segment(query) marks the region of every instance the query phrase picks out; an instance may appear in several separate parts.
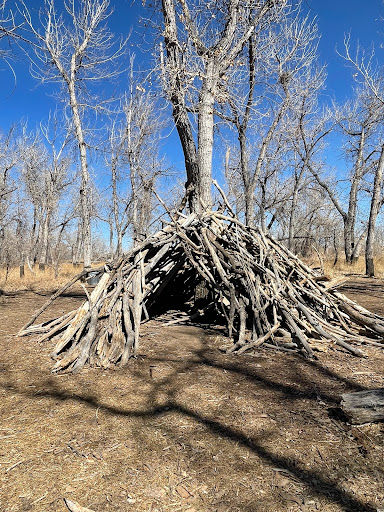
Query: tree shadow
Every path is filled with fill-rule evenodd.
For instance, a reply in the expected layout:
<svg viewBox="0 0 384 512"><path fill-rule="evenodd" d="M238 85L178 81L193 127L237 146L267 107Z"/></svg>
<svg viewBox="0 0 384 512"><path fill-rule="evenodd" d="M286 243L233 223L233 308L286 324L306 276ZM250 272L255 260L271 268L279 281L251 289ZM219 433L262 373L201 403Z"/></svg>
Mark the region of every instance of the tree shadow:
<svg viewBox="0 0 384 512"><path fill-rule="evenodd" d="M207 429L211 434L235 443L254 454L268 465L291 473L317 497L323 497L332 502L344 506L346 511L375 512L375 508L357 498L351 493L345 490L322 469L306 469L298 460L276 453L266 446L263 436L248 436L238 428L228 426L222 421L209 414L203 414L195 408L182 403L176 398L178 387L177 378L179 374L193 371L200 367L213 369L232 373L245 379L245 384L250 381L263 389L272 390L288 400L305 399L316 401L320 398L330 404L335 404L337 400L334 395L313 389L312 384L302 370L303 363L326 379L334 379L352 389L360 390L361 387L323 366L317 361L300 360L300 364L291 357L289 362L298 366L290 372L296 375L297 381L294 386L263 375L263 368L252 368L252 363L247 363L244 357L237 361L229 360L222 356L218 359L213 349L202 348L194 352L192 359L183 360L175 359L176 368L168 375L156 381L152 380L147 367L160 362L170 362L171 358L155 357L146 357L145 368L139 365L129 367L127 371L147 384L151 383L151 390L148 396L148 403L155 404L141 409L116 407L102 401L90 392L74 393L63 389L58 378L52 377L45 379L40 390L35 391L22 387L17 383L3 385L4 389L23 395L31 399L40 399L45 398L63 402L74 401L96 410L102 409L112 415L130 418L154 419L175 414L188 418ZM165 392L166 398L161 405L156 405L158 394ZM170 433L175 439L178 434L171 429ZM7 373L6 368L1 369Z"/></svg>

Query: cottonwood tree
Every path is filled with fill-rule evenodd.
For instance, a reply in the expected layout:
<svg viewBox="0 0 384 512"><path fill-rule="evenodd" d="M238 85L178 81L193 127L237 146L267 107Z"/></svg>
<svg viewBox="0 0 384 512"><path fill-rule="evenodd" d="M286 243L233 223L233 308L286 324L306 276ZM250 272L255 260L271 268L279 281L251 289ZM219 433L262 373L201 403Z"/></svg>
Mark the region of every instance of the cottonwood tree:
<svg viewBox="0 0 384 512"><path fill-rule="evenodd" d="M86 123L85 118L90 111L101 112L106 106L106 102L101 100L96 93L95 84L112 79L120 72L116 66L125 51L126 41L117 41L107 27L106 22L110 15L109 0L70 0L64 2L65 12L59 13L53 0L46 0L44 7L40 12L38 20L34 20L25 2L19 3L19 10L24 21L24 38L29 41L33 54L29 54L32 61L32 75L43 83L52 82L60 84L64 102L71 118L78 146L81 170L80 201L84 268L91 266L91 215L90 192L89 153L90 143L87 139Z"/></svg>
<svg viewBox="0 0 384 512"><path fill-rule="evenodd" d="M284 139L275 134L274 141L270 143L268 149L265 154L265 158L257 180L255 185L254 194L252 198L253 214L252 226L256 224L261 228L264 233L268 231L278 219L278 215L282 203L289 201L290 195L290 189L286 187L287 178L287 174L290 170L289 160L290 156L287 152Z"/></svg>
<svg viewBox="0 0 384 512"><path fill-rule="evenodd" d="M49 229L44 219L47 218L49 224L49 215L46 217L46 192L45 179L47 172L47 165L48 155L46 149L36 136L32 136L31 140L25 140L23 145L22 160L20 171L21 181L23 185L23 189L24 201L27 201L30 206L31 211L30 218L29 242L24 244L28 248L26 256L34 265L39 259L40 253L45 251L42 246L43 240L45 237L48 245L48 236L44 237L44 223L47 230Z"/></svg>
<svg viewBox="0 0 384 512"><path fill-rule="evenodd" d="M333 245L333 236L335 227L339 224L331 204L324 191L319 187L312 184L305 187L305 193L300 194L300 199L296 205L294 222L293 227L293 233L288 232L288 242L291 235L291 250L295 253L306 257L312 253L314 248L325 253L329 247ZM289 208L287 213L289 217ZM292 227L290 223L288 227Z"/></svg>
<svg viewBox="0 0 384 512"><path fill-rule="evenodd" d="M296 217L296 211L305 194L309 187L313 187L313 179L308 167L318 165L319 156L324 148L324 139L331 133L333 125L329 120L329 115L318 108L318 95L321 90L325 79L324 70L314 68L312 81L309 77L302 82L303 86L295 97L295 101L285 117L279 128L283 141L281 145L286 148L287 171L288 177L287 182L283 185L290 194L285 209L285 215L288 220L288 233L287 242L289 250L293 250L296 243L293 239L299 236L295 232L298 225ZM309 68L309 76L312 74Z"/></svg>
<svg viewBox="0 0 384 512"><path fill-rule="evenodd" d="M0 133L0 238L1 260L3 260L6 254L9 254L9 250L6 230L6 226L9 220L9 215L11 208L11 201L13 193L17 188L13 179L11 173L19 159L17 151L14 145L15 143L15 129L13 126L6 135ZM7 0L0 1L0 43L6 42L8 46L0 45L0 58L10 66L9 60L12 56L12 52L9 46L9 41L15 37L17 26L12 12L6 10L7 4Z"/></svg>
<svg viewBox="0 0 384 512"><path fill-rule="evenodd" d="M215 106L220 99L222 87L225 83L228 70L235 65L244 48L255 33L275 20L287 5L286 0L263 0L259 2L232 0L220 2L211 2L205 1L198 3L186 0L162 0L164 52L160 50L160 56L163 87L172 106L174 120L183 150L187 177L186 187L192 210L198 212L212 205L211 184L212 160L214 138L214 114ZM196 119L197 142L194 137L194 127L189 112L194 112Z"/></svg>
<svg viewBox="0 0 384 512"><path fill-rule="evenodd" d="M358 44L354 57L351 52L350 36L347 36L344 42L345 52L343 56L347 62L351 64L357 72L357 77L361 79L363 83L363 87L371 92L371 103L374 114L374 118L377 127L379 122L382 129L384 117L384 78L383 69L378 69L374 61L374 50L368 57L361 49ZM369 217L367 229L367 234L365 252L366 275L370 276L374 276L375 272L374 265L374 253L375 231L377 217L384 202L382 195L382 190L384 175L384 144L382 135L380 132L378 147L379 157L374 166L374 175Z"/></svg>
<svg viewBox="0 0 384 512"><path fill-rule="evenodd" d="M72 141L68 130L62 129L63 125L63 121L60 122L56 114L50 116L46 124L42 123L39 126L49 152L46 164L46 171L44 177L44 198L45 204L43 222L41 230L41 242L39 262L39 266L40 270L44 270L48 260L50 244L49 242L52 229L59 229L54 251L55 255L55 268L58 268L59 249L64 229L72 219L74 214L72 204L62 208L64 214L59 222L58 215L59 203L67 193L69 188L75 182L75 174L70 170L73 163L73 153L70 147ZM58 225L54 227L53 222L55 218Z"/></svg>
<svg viewBox="0 0 384 512"><path fill-rule="evenodd" d="M361 246L367 230L363 229L358 235L356 231L356 224L358 216L358 205L364 183L364 178L375 165L377 158L377 140L376 136L379 118L378 114L377 103L367 88L360 88L355 91L356 96L354 102L347 102L342 109L335 108L334 121L337 125L344 140L344 149L347 161L351 163L349 175L341 178L345 189L345 183L349 181L347 208L345 208L336 183L332 183L323 176L321 169L309 164L308 168L319 184L327 193L334 207L342 218L343 224L344 249L346 262L350 264L357 260ZM320 134L324 132L324 128L318 127L306 128L303 123L300 127L302 138L302 147L301 154L304 160L312 150L313 144L319 137L309 132L314 130Z"/></svg>
<svg viewBox="0 0 384 512"><path fill-rule="evenodd" d="M129 178L131 190L131 221L133 232L133 240L135 244L147 236L153 207L154 191L159 177L165 172L163 163L159 156L160 136L165 124L160 111L158 103L150 90L146 92L142 81L141 85L135 80L132 67L129 88L124 100L123 109L125 116L125 129L126 137L125 156L129 169Z"/></svg>
<svg viewBox="0 0 384 512"><path fill-rule="evenodd" d="M21 154L20 174L24 192L24 201L28 201L31 207L29 241L24 240L24 248L29 247L26 256L32 263L39 262L39 270L44 270L54 246L55 235L61 232L61 227L68 224L67 215L60 219L60 210L65 211L65 206L60 204L66 195L69 187L74 182L74 177L70 171L70 167L73 161L72 156L67 146L69 142L67 132L61 140L58 125L58 120L54 116L45 124L41 124L42 141L40 134L25 134L20 144Z"/></svg>
<svg viewBox="0 0 384 512"><path fill-rule="evenodd" d="M222 104L219 113L222 118L232 123L236 130L240 151L239 171L245 198L245 216L247 224L252 226L255 222L256 189L258 182L262 186L271 170L268 161L269 149L279 137L280 130L288 113L295 111L302 95L307 95L310 89L313 95L321 87L324 80L322 70L315 70L317 56L316 51L319 38L316 24L307 17L303 17L299 8L295 13L286 13L278 22L251 37L245 53L243 69L236 69L222 90L227 101ZM264 177L260 177L266 164L269 168ZM239 76L246 77L246 80L239 80ZM230 110L226 114L227 104Z"/></svg>
<svg viewBox="0 0 384 512"><path fill-rule="evenodd" d="M0 258L0 262L8 264L12 250L10 242L10 230L14 217L14 206L16 201L17 189L17 177L16 173L18 164L20 160L20 154L17 145L16 127L12 127L7 134L0 134Z"/></svg>
<svg viewBox="0 0 384 512"><path fill-rule="evenodd" d="M142 74L134 71L134 57L131 57L128 89L121 104L122 119L113 121L109 138L109 147L107 151L107 161L111 171L112 204L110 222L117 239L116 255L121 256L123 251L122 246L123 238L130 228L134 245L144 238L148 233L153 208L154 192L158 179L164 172L164 167L159 155L160 138L164 123L157 100L150 89L146 90L147 85L143 79Z"/></svg>
<svg viewBox="0 0 384 512"><path fill-rule="evenodd" d="M4 227L5 220L10 207L13 193L17 188L14 176L12 176L12 172L15 168L20 159L15 138L15 127L13 126L6 135L0 133L0 226Z"/></svg>

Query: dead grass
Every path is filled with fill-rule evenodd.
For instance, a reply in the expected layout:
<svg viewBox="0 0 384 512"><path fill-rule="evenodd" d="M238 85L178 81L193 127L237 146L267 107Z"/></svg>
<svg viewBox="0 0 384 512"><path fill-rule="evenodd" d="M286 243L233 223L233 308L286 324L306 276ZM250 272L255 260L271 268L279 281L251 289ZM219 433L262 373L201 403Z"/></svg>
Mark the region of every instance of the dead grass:
<svg viewBox="0 0 384 512"><path fill-rule="evenodd" d="M358 260L353 265L349 265L345 262L343 255L339 255L339 260L335 266L333 265L334 261L334 258L324 258L324 268L325 274L334 277L341 275L365 275L365 260L364 256L360 256ZM375 266L376 277L383 278L384 276L384 256L382 257L376 257L374 262ZM304 260L310 267L320 267L319 258L315 255L312 257Z"/></svg>
<svg viewBox="0 0 384 512"><path fill-rule="evenodd" d="M20 279L19 272L19 267L14 267L10 269L6 278L6 268L0 268L0 292L17 292L22 291L53 292L70 280L76 273L80 272L81 268L77 267L70 263L65 263L60 265L60 270L58 278L55 278L53 268L47 267L45 272L40 271L37 266L33 274L26 265L25 270L25 276ZM354 275L365 275L365 261L362 255L354 265L347 265L341 256L339 262L333 267L333 258L328 259L324 259L324 266L325 274L331 277ZM377 277L384 278L384 256L375 258L375 266ZM312 267L318 266L319 262L317 256L313 257L304 261ZM98 264L94 266L100 266L100 262Z"/></svg>
<svg viewBox="0 0 384 512"><path fill-rule="evenodd" d="M7 277L6 268L0 268L0 291L9 292L29 291L48 292L53 292L70 280L73 276L81 271L81 268L77 267L70 263L65 263L60 265L60 269L58 278L55 278L53 268L47 266L44 272L39 270L37 266L33 273L29 269L26 265L25 270L25 276L20 279L19 271L19 267L14 267L10 269Z"/></svg>

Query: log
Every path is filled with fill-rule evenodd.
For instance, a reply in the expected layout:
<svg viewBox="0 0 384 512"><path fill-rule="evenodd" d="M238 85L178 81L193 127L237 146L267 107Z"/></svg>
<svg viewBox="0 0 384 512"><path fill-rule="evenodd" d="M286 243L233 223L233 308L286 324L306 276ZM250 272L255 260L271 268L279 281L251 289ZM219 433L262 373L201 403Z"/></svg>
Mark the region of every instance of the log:
<svg viewBox="0 0 384 512"><path fill-rule="evenodd" d="M384 388L378 388L378 389L342 394L341 408L349 420L353 424L361 424L384 420Z"/></svg>

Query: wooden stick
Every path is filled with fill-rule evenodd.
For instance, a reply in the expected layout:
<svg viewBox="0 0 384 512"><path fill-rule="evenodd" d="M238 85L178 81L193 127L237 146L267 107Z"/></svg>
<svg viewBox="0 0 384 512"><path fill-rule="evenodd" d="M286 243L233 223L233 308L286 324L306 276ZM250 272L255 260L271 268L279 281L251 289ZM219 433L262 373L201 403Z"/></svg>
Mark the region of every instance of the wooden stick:
<svg viewBox="0 0 384 512"><path fill-rule="evenodd" d="M19 332L22 333L30 326L34 323L37 318L51 305L53 301L61 295L69 288L80 279L86 275L91 272L99 271L101 268L93 268L91 269L84 269L83 271L76 275L67 283L54 293L48 300L32 317L20 330Z"/></svg>

